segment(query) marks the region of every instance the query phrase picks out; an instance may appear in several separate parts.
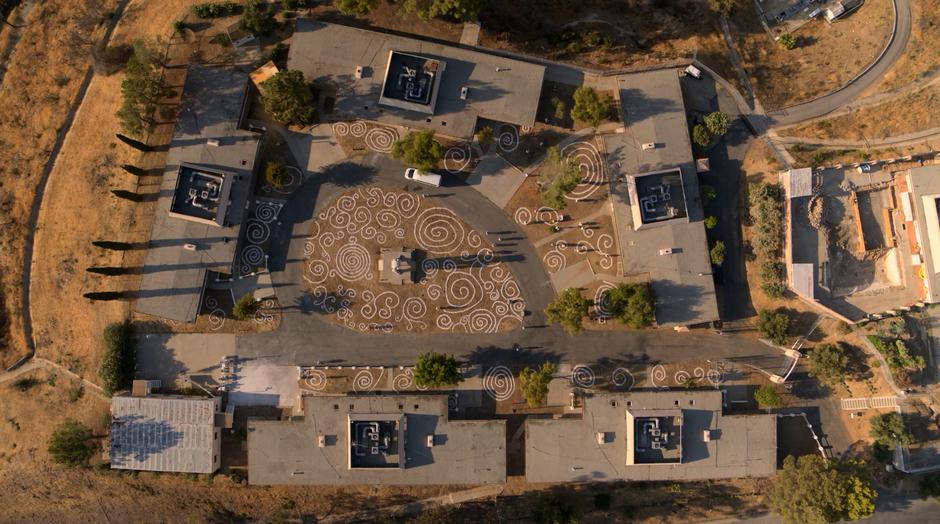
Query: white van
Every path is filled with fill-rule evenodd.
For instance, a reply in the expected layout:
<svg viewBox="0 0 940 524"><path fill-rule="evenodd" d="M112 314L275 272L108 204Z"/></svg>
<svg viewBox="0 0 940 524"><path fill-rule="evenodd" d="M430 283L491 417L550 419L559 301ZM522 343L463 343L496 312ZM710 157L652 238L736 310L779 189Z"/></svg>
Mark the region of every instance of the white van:
<svg viewBox="0 0 940 524"><path fill-rule="evenodd" d="M426 172L413 168L407 168L404 175L407 180L415 181L436 187L440 187L442 180L441 175Z"/></svg>
<svg viewBox="0 0 940 524"><path fill-rule="evenodd" d="M701 71L693 65L689 65L685 70L686 75L697 79L701 79Z"/></svg>

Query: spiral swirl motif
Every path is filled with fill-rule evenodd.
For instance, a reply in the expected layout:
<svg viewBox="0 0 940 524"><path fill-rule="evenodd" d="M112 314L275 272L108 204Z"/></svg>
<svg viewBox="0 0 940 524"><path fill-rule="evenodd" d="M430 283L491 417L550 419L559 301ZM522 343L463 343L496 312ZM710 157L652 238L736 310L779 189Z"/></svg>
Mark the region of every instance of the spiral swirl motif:
<svg viewBox="0 0 940 524"><path fill-rule="evenodd" d="M574 200L586 198L592 195L603 187L606 181L603 169L603 161L599 152L595 145L590 142L583 141L570 144L564 147L561 152L564 157L579 168L582 176L581 183L573 190L566 195L567 199Z"/></svg>
<svg viewBox="0 0 940 524"><path fill-rule="evenodd" d="M622 367L618 367L611 373L611 381L614 386L620 388L625 388L628 390L632 389L635 382L633 375L628 369Z"/></svg>
<svg viewBox="0 0 940 524"><path fill-rule="evenodd" d="M270 223L276 219L281 208L280 204L276 204L267 202L261 202L255 209L255 217L259 220L265 223Z"/></svg>
<svg viewBox="0 0 940 524"><path fill-rule="evenodd" d="M674 375L674 380L675 384L684 385L688 383L692 378L691 374L685 370L678 370Z"/></svg>
<svg viewBox="0 0 940 524"><path fill-rule="evenodd" d="M368 129L368 125L363 121L356 121L349 125L349 133L353 136L359 138L364 137Z"/></svg>
<svg viewBox="0 0 940 524"><path fill-rule="evenodd" d="M241 259L244 265L248 266L251 268L257 268L263 264L265 255L264 251L259 245L249 244L243 248L241 255Z"/></svg>
<svg viewBox="0 0 940 524"><path fill-rule="evenodd" d="M664 366L660 365L654 365L650 370L648 375L650 380L651 385L656 388L665 387L663 383L667 380L667 374Z"/></svg>
<svg viewBox="0 0 940 524"><path fill-rule="evenodd" d="M250 220L247 224L245 237L247 241L256 244L260 244L268 240L270 233L270 227L264 222L256 220Z"/></svg>
<svg viewBox="0 0 940 524"><path fill-rule="evenodd" d="M415 222L414 233L415 237L420 246L427 251L445 253L455 250L459 247L465 236L465 230L455 215L447 209L436 207L422 211Z"/></svg>
<svg viewBox="0 0 940 524"><path fill-rule="evenodd" d="M693 371L693 376L698 379L701 379L706 377L706 373L704 369L701 367L696 367Z"/></svg>
<svg viewBox="0 0 940 524"><path fill-rule="evenodd" d="M372 391L377 385L382 373L377 377L369 370L362 370L355 375L353 382L353 386L355 391L359 392Z"/></svg>
<svg viewBox="0 0 940 524"><path fill-rule="evenodd" d="M521 207L517 208L514 214L514 218L515 222L521 225L529 225L533 219L533 213L529 208Z"/></svg>
<svg viewBox="0 0 940 524"><path fill-rule="evenodd" d="M520 140L517 128L514 125L504 124L500 127L497 142L499 149L508 154L513 152L519 147Z"/></svg>
<svg viewBox="0 0 940 524"><path fill-rule="evenodd" d="M324 390L327 384L327 379L326 375L323 371L315 369L304 369L302 372L302 382L305 389L316 391L320 391Z"/></svg>
<svg viewBox="0 0 940 524"><path fill-rule="evenodd" d="M511 398L515 391L515 380L511 371L505 366L499 365L494 367L489 368L483 377L482 382L485 393L491 398L499 402L505 401Z"/></svg>
<svg viewBox="0 0 940 524"><path fill-rule="evenodd" d="M567 266L567 259L564 254L556 249L552 249L543 256L543 262L550 273L554 273L566 268Z"/></svg>
<svg viewBox="0 0 940 524"><path fill-rule="evenodd" d="M394 143L399 139L399 135L395 129L387 127L373 127L365 134L365 143L368 148L379 153L391 153Z"/></svg>
<svg viewBox="0 0 940 524"><path fill-rule="evenodd" d="M572 371L570 378L571 382L574 386L586 389L592 388L594 386L596 379L594 372L590 367L583 365L577 365Z"/></svg>
<svg viewBox="0 0 940 524"><path fill-rule="evenodd" d="M718 370L712 369L707 371L707 380L714 386L719 386L722 382L722 375Z"/></svg>
<svg viewBox="0 0 940 524"><path fill-rule="evenodd" d="M609 294L607 292L615 287L612 283L604 281L598 288L595 293L594 300L595 313L600 318L607 319L611 318Z"/></svg>
<svg viewBox="0 0 940 524"><path fill-rule="evenodd" d="M335 270L338 275L345 280L350 281L360 280L369 277L373 263L371 255L367 249L358 243L348 243L341 246L336 252Z"/></svg>
<svg viewBox="0 0 940 524"><path fill-rule="evenodd" d="M449 148L445 153L443 161L444 163L445 170L452 174L459 174L468 166L471 160L471 153L469 149L463 146L457 146Z"/></svg>
<svg viewBox="0 0 940 524"><path fill-rule="evenodd" d="M487 309L476 309L469 314L466 321L469 332L482 333L495 333L499 327L499 320L494 312Z"/></svg>
<svg viewBox="0 0 940 524"><path fill-rule="evenodd" d="M217 299L213 296L207 295L204 301L205 308L210 310L219 308L219 304Z"/></svg>
<svg viewBox="0 0 940 524"><path fill-rule="evenodd" d="M472 308L478 304L483 300L483 291L480 283L472 274L463 272L452 272L447 275L444 286L447 303L455 312L463 311Z"/></svg>
<svg viewBox="0 0 940 524"><path fill-rule="evenodd" d="M224 325L226 319L224 310L218 308L210 311L208 315L209 328L213 331L217 331L221 329Z"/></svg>
<svg viewBox="0 0 940 524"><path fill-rule="evenodd" d="M337 122L332 125L333 134L337 136L344 136L348 135L350 131L350 125L344 122Z"/></svg>
<svg viewBox="0 0 940 524"><path fill-rule="evenodd" d="M402 392L411 390L414 386L412 370L409 368L395 375L392 382L393 389L397 392Z"/></svg>

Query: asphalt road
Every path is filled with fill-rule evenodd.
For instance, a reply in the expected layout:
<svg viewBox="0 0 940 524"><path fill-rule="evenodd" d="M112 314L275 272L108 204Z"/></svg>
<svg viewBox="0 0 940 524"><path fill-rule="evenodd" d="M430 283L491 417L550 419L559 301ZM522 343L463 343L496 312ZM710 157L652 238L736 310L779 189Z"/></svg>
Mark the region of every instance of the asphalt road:
<svg viewBox="0 0 940 524"><path fill-rule="evenodd" d="M378 185L399 189L407 185L402 178L404 165L384 155L369 155L341 163L313 176L292 195L279 216L280 224L274 234L269 265L283 311L281 327L276 331L237 337L237 353L247 357L270 356L283 363L298 364L393 365L411 363L417 355L431 349L452 354L466 360L510 363L526 363L547 360L580 363L615 362L623 364L645 365L652 361L711 358L749 358L763 367L776 371L786 360L779 351L747 336L733 335L718 336L704 329L682 334L671 330L618 332L589 332L571 337L557 327L546 325L542 311L554 295L549 279L533 246L525 239L513 242L511 261L506 262L520 286L528 311L524 321L526 328L498 334L443 333L439 334L379 334L354 332L338 325L314 311L303 285L304 242L318 209L346 190L357 185ZM454 211L478 231L517 231L516 226L502 211L471 187L445 175L446 186L438 189L410 186L410 190L419 190L437 203Z"/></svg>
<svg viewBox="0 0 940 524"><path fill-rule="evenodd" d="M894 64L903 53L909 40L911 28L911 17L909 0L894 0L896 8L896 28L892 39L887 49L871 67L857 78L842 88L814 100L767 113L769 127L788 125L825 115L849 103L856 98L866 89L881 78ZM837 23L851 24L853 19L849 18ZM798 77L791 81L801 81Z"/></svg>

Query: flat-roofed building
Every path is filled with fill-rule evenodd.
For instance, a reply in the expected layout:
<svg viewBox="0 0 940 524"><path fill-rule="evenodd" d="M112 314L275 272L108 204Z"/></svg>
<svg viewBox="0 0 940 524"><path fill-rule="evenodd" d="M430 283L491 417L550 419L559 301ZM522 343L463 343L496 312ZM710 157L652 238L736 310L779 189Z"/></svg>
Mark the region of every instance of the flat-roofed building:
<svg viewBox="0 0 940 524"><path fill-rule="evenodd" d="M597 394L584 398L582 416L557 419L527 419L526 424L526 479L530 482L565 482L631 480L697 480L772 476L776 470L776 415L724 415L722 409L722 392L716 391L682 391Z"/></svg>
<svg viewBox="0 0 940 524"><path fill-rule="evenodd" d="M921 277L924 288L924 295L926 302L932 303L940 301L940 165L934 164L913 168L903 175L907 191L902 191L899 195L903 217L906 223L914 223L914 241L911 245L911 256L916 275Z"/></svg>
<svg viewBox="0 0 940 524"><path fill-rule="evenodd" d="M415 485L420 484L479 484L504 482L506 475L505 422L501 420L451 420L448 415L448 397L443 395L304 396L304 417L286 420L248 420L249 483L256 485L305 484L311 485L349 484Z"/></svg>
<svg viewBox="0 0 940 524"><path fill-rule="evenodd" d="M307 79L336 93L333 117L341 119L361 119L414 128L426 128L445 135L463 138L472 138L479 118L523 126L532 126L535 122L545 67L470 49L306 19L297 19L288 60L288 68L302 71Z"/></svg>
<svg viewBox="0 0 940 524"><path fill-rule="evenodd" d="M693 157L678 70L666 69L618 76L620 102L624 124L623 133L605 135L608 169L615 182L611 187L615 225L625 275L648 275L656 303L656 322L661 326L687 326L719 320L718 310L695 163Z"/></svg>

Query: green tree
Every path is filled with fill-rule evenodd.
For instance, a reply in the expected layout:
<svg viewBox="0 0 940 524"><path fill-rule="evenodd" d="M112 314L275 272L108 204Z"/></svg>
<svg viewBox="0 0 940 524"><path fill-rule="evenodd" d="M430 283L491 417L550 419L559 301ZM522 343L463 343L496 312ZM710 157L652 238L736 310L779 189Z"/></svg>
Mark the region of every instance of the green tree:
<svg viewBox="0 0 940 524"><path fill-rule="evenodd" d="M807 455L796 458L789 456L784 460L783 468L779 470L767 495L769 506L788 524L803 524L837 522L841 520L856 520L871 515L874 510L874 500L877 495L872 488L869 477L860 464L848 461L833 460L828 462L818 455Z"/></svg>
<svg viewBox="0 0 940 524"><path fill-rule="evenodd" d="M413 373L415 384L422 387L435 387L455 385L463 380L457 360L452 356L431 352L420 354L413 368Z"/></svg>
<svg viewBox="0 0 940 524"><path fill-rule="evenodd" d="M476 20L480 11L485 5L488 0L404 0L402 4L402 12L407 13L416 13L420 18L427 20L434 17L438 17L462 21L471 21Z"/></svg>
<svg viewBox="0 0 940 524"><path fill-rule="evenodd" d="M276 188L282 188L290 182L291 178L282 164L275 161L270 161L266 163L264 174L266 181Z"/></svg>
<svg viewBox="0 0 940 524"><path fill-rule="evenodd" d="M578 166L563 156L557 146L548 148L546 160L540 171L539 193L543 204L557 210L564 209L566 205L565 195L576 188L581 181L581 172Z"/></svg>
<svg viewBox="0 0 940 524"><path fill-rule="evenodd" d="M357 15L361 16L366 15L378 6L379 0L336 0L335 5L343 14L350 15Z"/></svg>
<svg viewBox="0 0 940 524"><path fill-rule="evenodd" d="M797 43L797 38L793 35L789 33L785 33L779 37L778 41L781 46L788 50L796 49Z"/></svg>
<svg viewBox="0 0 940 524"><path fill-rule="evenodd" d="M162 65L158 57L159 53L155 48L155 44L140 38L134 42L132 54L125 67L125 77L121 83L122 104L116 114L124 131L132 135L139 136L152 131L155 125L154 113L159 102L168 93L162 72Z"/></svg>
<svg viewBox="0 0 940 524"><path fill-rule="evenodd" d="M258 0L247 0L243 9L242 15L239 21L239 26L241 30L256 36L270 34L277 26L273 13L264 5Z"/></svg>
<svg viewBox="0 0 940 524"><path fill-rule="evenodd" d="M708 130L704 125L700 124L693 125L693 131L692 136L694 143L702 147L708 146L712 139L712 137Z"/></svg>
<svg viewBox="0 0 940 524"><path fill-rule="evenodd" d="M611 315L632 328L639 329L652 325L655 310L653 298L650 286L645 283L621 283L605 292L608 310Z"/></svg>
<svg viewBox="0 0 940 524"><path fill-rule="evenodd" d="M120 322L110 324L104 329L103 338L105 349L105 353L99 368L98 374L102 382L102 389L105 395L111 396L116 392L130 388L135 375L136 359L135 348L130 333L130 329L127 323Z"/></svg>
<svg viewBox="0 0 940 524"><path fill-rule="evenodd" d="M525 400L530 407L536 407L543 404L548 393L548 386L556 370L555 365L546 361L537 371L527 367L523 369L519 376L520 380L520 389Z"/></svg>
<svg viewBox="0 0 940 524"><path fill-rule="evenodd" d="M538 497L532 510L532 515L533 521L537 524L577 524L578 520L575 509L570 503L558 496L553 494L545 494Z"/></svg>
<svg viewBox="0 0 940 524"><path fill-rule="evenodd" d="M727 114L719 111L715 111L705 116L703 120L704 124L710 135L717 137L723 136L727 133L730 123L730 119Z"/></svg>
<svg viewBox="0 0 940 524"><path fill-rule="evenodd" d="M476 138L477 142L482 149L486 151L493 142L494 136L493 128L489 126L485 126L476 133Z"/></svg>
<svg viewBox="0 0 940 524"><path fill-rule="evenodd" d="M935 473L924 476L919 483L921 494L925 498L929 497L934 499L940 501L940 473Z"/></svg>
<svg viewBox="0 0 940 524"><path fill-rule="evenodd" d="M711 263L716 266L721 266L725 259L725 246L723 241L715 241L709 252L710 258Z"/></svg>
<svg viewBox="0 0 940 524"><path fill-rule="evenodd" d="M912 438L910 434L904 427L904 421L902 417L899 413L887 413L869 418L870 428L870 435L876 442L893 451L899 446L903 448L910 446L912 442Z"/></svg>
<svg viewBox="0 0 940 524"><path fill-rule="evenodd" d="M849 363L849 358L841 345L827 343L817 345L809 352L810 370L810 374L818 379L822 382L828 385L833 386L843 383L845 374Z"/></svg>
<svg viewBox="0 0 940 524"><path fill-rule="evenodd" d="M780 396L772 386L766 385L757 387L754 393L754 398L755 400L761 408L774 408L782 405L782 400Z"/></svg>
<svg viewBox="0 0 940 524"><path fill-rule="evenodd" d="M261 302L255 299L252 294L246 293L234 304L233 311L233 316L238 320L246 320L253 317L259 310L261 306Z"/></svg>
<svg viewBox="0 0 940 524"><path fill-rule="evenodd" d="M240 7L236 2L227 1L225 2L211 2L193 5L191 11L195 17L206 19L223 17L235 14L239 11Z"/></svg>
<svg viewBox="0 0 940 524"><path fill-rule="evenodd" d="M717 226L718 222L718 221L717 217L713 216L707 216L704 220L704 224L705 228L709 230L713 229Z"/></svg>
<svg viewBox="0 0 940 524"><path fill-rule="evenodd" d="M568 115L567 104L563 101L557 97L553 97L550 102L553 108L553 115L556 120L563 122L566 120Z"/></svg>
<svg viewBox="0 0 940 524"><path fill-rule="evenodd" d="M596 128L608 115L610 111L611 99L609 95L602 95L592 88L583 86L576 89L573 96L574 104L569 115L576 120L586 122Z"/></svg>
<svg viewBox="0 0 940 524"><path fill-rule="evenodd" d="M546 308L545 313L550 322L559 324L570 334L578 334L583 330L582 321L587 314L591 305L591 301L583 297L577 288L568 288L561 292L550 305Z"/></svg>
<svg viewBox="0 0 940 524"><path fill-rule="evenodd" d="M791 321L789 315L781 309L773 310L768 310L764 309L759 311L758 326L758 330L761 336L770 340L775 344L780 345L785 345L788 341L788 335Z"/></svg>
<svg viewBox="0 0 940 524"><path fill-rule="evenodd" d="M304 124L312 122L314 117L314 98L313 93L302 72L295 70L281 70L272 77L262 83L264 94L261 98L265 110L276 120L282 122L298 122Z"/></svg>
<svg viewBox="0 0 940 524"><path fill-rule="evenodd" d="M707 203L717 198L717 193L716 189L712 186L708 184L700 184L700 193L702 198L705 203Z"/></svg>
<svg viewBox="0 0 940 524"><path fill-rule="evenodd" d="M67 419L56 427L48 442L48 451L54 462L71 468L85 466L94 453L95 449L94 443L89 442L93 437L91 430L82 424L72 419Z"/></svg>
<svg viewBox="0 0 940 524"><path fill-rule="evenodd" d="M392 149L392 156L402 160L406 163L423 170L429 170L437 166L443 156L443 146L435 138L434 132L430 130L410 132L406 137L395 142Z"/></svg>
<svg viewBox="0 0 940 524"><path fill-rule="evenodd" d="M735 0L708 0L709 8L715 13L725 18L729 18L733 14L737 1Z"/></svg>

